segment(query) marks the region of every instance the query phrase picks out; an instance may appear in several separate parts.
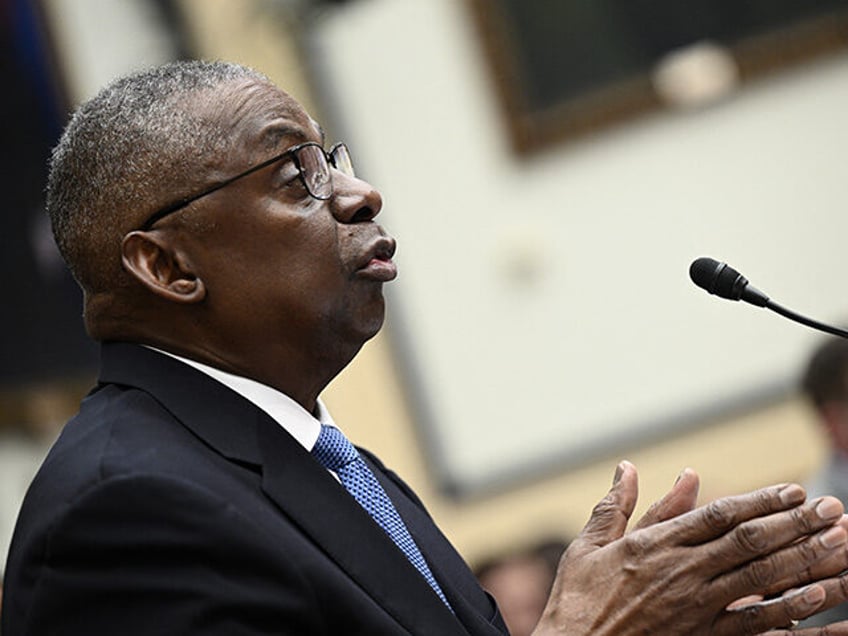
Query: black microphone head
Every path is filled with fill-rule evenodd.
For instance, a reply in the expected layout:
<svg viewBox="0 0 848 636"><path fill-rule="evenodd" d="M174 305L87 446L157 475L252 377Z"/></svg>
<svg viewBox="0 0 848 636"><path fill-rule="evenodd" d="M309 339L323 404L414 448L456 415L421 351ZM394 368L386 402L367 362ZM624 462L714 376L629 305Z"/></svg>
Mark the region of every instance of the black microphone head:
<svg viewBox="0 0 848 636"><path fill-rule="evenodd" d="M743 292L748 284L748 280L738 272L724 263L708 257L702 257L695 260L690 266L690 277L695 284L710 293L726 299L739 301L742 296Z"/></svg>

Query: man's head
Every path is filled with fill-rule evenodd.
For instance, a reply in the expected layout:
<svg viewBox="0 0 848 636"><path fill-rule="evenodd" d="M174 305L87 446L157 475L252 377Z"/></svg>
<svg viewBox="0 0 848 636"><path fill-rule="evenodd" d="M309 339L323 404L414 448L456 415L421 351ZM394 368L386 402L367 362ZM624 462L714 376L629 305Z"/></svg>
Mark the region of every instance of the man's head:
<svg viewBox="0 0 848 636"><path fill-rule="evenodd" d="M111 291L127 282L119 257L120 239L145 213L176 191L190 189L193 181L200 182L196 169L229 150L231 141L219 125L190 106L203 92L213 92L225 83L241 81L268 81L258 73L237 65L189 63L163 66L113 82L75 112L52 156L48 190L48 211L57 243L66 261L86 294L93 295Z"/></svg>
<svg viewBox="0 0 848 636"><path fill-rule="evenodd" d="M848 454L848 340L840 338L829 338L817 347L810 358L801 380L801 389L819 415L834 446Z"/></svg>
<svg viewBox="0 0 848 636"><path fill-rule="evenodd" d="M159 346L271 384L307 402L354 356L363 343L381 328L384 310L381 283L394 278L393 242L373 220L383 203L371 185L331 167L332 186L319 199L307 187L308 173L324 153L284 153L303 143L324 145L323 132L297 102L262 75L244 67L222 63L188 62L171 64L115 81L75 113L54 153L48 187L48 208L58 245L85 294L86 325L93 338L136 341ZM281 159L249 172L277 155ZM158 219L157 211L172 210Z"/></svg>

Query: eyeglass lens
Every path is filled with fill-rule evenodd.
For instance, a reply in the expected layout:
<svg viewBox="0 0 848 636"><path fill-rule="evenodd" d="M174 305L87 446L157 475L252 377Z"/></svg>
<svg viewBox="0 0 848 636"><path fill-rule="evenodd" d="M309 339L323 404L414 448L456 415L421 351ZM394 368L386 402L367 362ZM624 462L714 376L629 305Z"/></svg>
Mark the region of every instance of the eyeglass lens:
<svg viewBox="0 0 848 636"><path fill-rule="evenodd" d="M334 165L338 170L347 175L352 177L355 176L354 169L349 151L346 145L342 143L338 143L330 150L330 157Z"/></svg>
<svg viewBox="0 0 848 636"><path fill-rule="evenodd" d="M316 198L325 200L330 198L333 193L333 186L330 167L330 163L338 170L350 176L354 176L353 167L348 150L342 143L333 147L329 154L329 162L324 150L320 146L309 144L297 150L297 160L305 183L311 195Z"/></svg>

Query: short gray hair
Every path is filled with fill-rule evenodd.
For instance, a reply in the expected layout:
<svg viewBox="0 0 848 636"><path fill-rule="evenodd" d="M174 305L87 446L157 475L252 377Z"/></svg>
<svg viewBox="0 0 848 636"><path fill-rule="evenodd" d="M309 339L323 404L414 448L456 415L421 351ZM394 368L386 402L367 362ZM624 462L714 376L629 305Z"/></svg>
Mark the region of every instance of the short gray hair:
<svg viewBox="0 0 848 636"><path fill-rule="evenodd" d="M113 81L74 113L52 155L47 190L47 208L56 242L73 275L88 295L119 287L125 279L120 262L120 242L124 234L134 228L137 219L170 201L161 200L168 193L186 194L194 174L210 157L227 150L229 140L219 124L199 115L189 104L190 97L228 83L245 80L271 83L267 77L247 67L223 62L181 61L142 71Z"/></svg>

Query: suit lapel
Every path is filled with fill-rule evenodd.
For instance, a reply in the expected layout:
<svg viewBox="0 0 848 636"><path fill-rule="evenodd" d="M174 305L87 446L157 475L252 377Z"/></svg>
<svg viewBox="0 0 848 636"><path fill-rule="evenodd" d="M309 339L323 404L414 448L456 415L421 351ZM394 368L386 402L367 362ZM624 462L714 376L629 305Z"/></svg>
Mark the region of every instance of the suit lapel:
<svg viewBox="0 0 848 636"><path fill-rule="evenodd" d="M226 458L257 465L262 463L254 423L259 410L242 397L210 377L171 357L138 345L122 343L103 343L101 350L101 365L100 382L138 387L150 394L199 438Z"/></svg>
<svg viewBox="0 0 848 636"><path fill-rule="evenodd" d="M396 505L416 543L428 559L431 570L441 586L457 616L468 631L476 636L503 636L509 633L499 611L495 610L489 597L482 589L463 559L434 523L420 503L404 493L406 486L397 483L397 476L390 476L391 472L369 454L367 458L373 470Z"/></svg>
<svg viewBox="0 0 848 636"><path fill-rule="evenodd" d="M454 615L450 613L423 578L386 534L344 488L300 446L300 452L275 455L267 454L263 462L263 489L302 529L314 539L337 564L402 625L414 634L462 634L466 633ZM281 449L285 432L278 426L260 429L260 442L263 449Z"/></svg>
<svg viewBox="0 0 848 636"><path fill-rule="evenodd" d="M201 440L229 459L261 466L263 492L387 612L411 633L422 636L434 634L467 634L458 619L445 607L420 574L385 533L331 475L293 438L269 416L242 397L208 376L174 359L143 347L120 343L103 344L103 368L100 381L135 386L149 392Z"/></svg>

